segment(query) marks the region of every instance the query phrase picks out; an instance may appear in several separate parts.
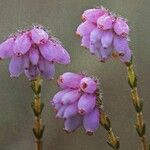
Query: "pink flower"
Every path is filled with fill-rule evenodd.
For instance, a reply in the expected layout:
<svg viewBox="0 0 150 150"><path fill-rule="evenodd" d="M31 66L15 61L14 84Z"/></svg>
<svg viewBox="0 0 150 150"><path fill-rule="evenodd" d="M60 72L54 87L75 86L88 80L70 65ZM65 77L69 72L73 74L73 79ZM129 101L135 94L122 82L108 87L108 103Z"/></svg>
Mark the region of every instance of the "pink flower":
<svg viewBox="0 0 150 150"><path fill-rule="evenodd" d="M93 131L97 131L96 130L99 126L99 114L100 116L98 109L96 108L90 113L85 115L84 119L83 120L83 125L86 130L87 134L91 135L93 132Z"/></svg>
<svg viewBox="0 0 150 150"><path fill-rule="evenodd" d="M80 81L84 76L82 74L78 74L70 72L67 72L65 73L59 77L58 81L58 85L62 88L71 88L76 89L77 88L78 89L80 85Z"/></svg>
<svg viewBox="0 0 150 150"><path fill-rule="evenodd" d="M92 78L88 77L83 74L71 73L72 72L67 72L65 73L59 77L58 84L63 90L56 93L51 102L52 106L53 106L55 111L56 111L56 118L59 118L64 120L64 130L68 133L75 131L78 128L82 126L85 128L87 134L91 135L94 132L98 129L100 122L100 114L96 104L97 95L96 93L98 89L98 84L96 80Z"/></svg>
<svg viewBox="0 0 150 150"><path fill-rule="evenodd" d="M82 16L83 20L83 21L78 27L76 33L76 34L80 35L82 39L81 43L81 47L82 46L88 49L92 55L96 55L100 60L101 62L105 62L107 60L112 56L119 57L122 62L129 62L131 59L132 52L129 47L129 42L128 38L129 34L129 27L126 20L122 18L117 16L105 9L106 8L100 7L102 8L96 8L85 10Z"/></svg>
<svg viewBox="0 0 150 150"><path fill-rule="evenodd" d="M83 94L80 98L78 104L78 110L79 114L83 115L87 114L92 111L96 104L96 97L93 95L87 94Z"/></svg>
<svg viewBox="0 0 150 150"><path fill-rule="evenodd" d="M9 58L13 56L13 52L12 48L14 44L15 38L11 37L6 40L1 44L0 45L0 59Z"/></svg>
<svg viewBox="0 0 150 150"><path fill-rule="evenodd" d="M97 81L92 79L89 77L84 77L80 82L80 87L82 91L87 93L91 93L91 94L95 92L97 88Z"/></svg>
<svg viewBox="0 0 150 150"><path fill-rule="evenodd" d="M125 20L121 18L117 18L114 24L114 30L116 34L120 36L125 37L129 34L129 27L126 20Z"/></svg>
<svg viewBox="0 0 150 150"><path fill-rule="evenodd" d="M20 32L10 37L0 44L0 57L1 59L10 58L11 60L9 66L10 77L17 77L22 73L24 72L27 77L31 80L35 78L39 75L41 75L45 78L48 79L52 79L55 73L55 63L66 64L70 63L70 57L67 51L62 47L60 42L50 35L50 37L48 34L44 29L43 27L35 26L33 28Z"/></svg>
<svg viewBox="0 0 150 150"><path fill-rule="evenodd" d="M108 11L104 8L99 9L101 8L95 8L93 9L89 9L83 12L85 13L82 14L82 18L84 21L87 20L91 22L96 23L98 18L107 12Z"/></svg>
<svg viewBox="0 0 150 150"><path fill-rule="evenodd" d="M113 16L108 13L103 14L105 15L100 16L97 20L97 27L103 30L106 30L114 28L113 27L114 20L115 20Z"/></svg>
<svg viewBox="0 0 150 150"><path fill-rule="evenodd" d="M14 55L19 56L21 56L27 53L31 47L31 41L29 35L29 33L27 32L23 33L20 33L20 35L17 35L17 36L14 43L12 48L14 53Z"/></svg>
<svg viewBox="0 0 150 150"><path fill-rule="evenodd" d="M96 28L96 26L92 23L88 21L86 21L82 23L78 26L76 33L77 35L84 36L89 35L94 28Z"/></svg>
<svg viewBox="0 0 150 150"><path fill-rule="evenodd" d="M43 44L47 42L49 38L49 37L48 33L43 30L44 29L38 28L33 28L30 33L31 33L31 37L34 43L39 44Z"/></svg>

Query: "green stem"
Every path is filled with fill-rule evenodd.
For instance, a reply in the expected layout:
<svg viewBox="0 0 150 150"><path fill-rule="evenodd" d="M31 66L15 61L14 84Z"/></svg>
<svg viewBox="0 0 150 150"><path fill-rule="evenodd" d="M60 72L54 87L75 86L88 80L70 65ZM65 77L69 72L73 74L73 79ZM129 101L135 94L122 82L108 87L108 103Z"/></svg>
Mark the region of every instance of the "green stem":
<svg viewBox="0 0 150 150"><path fill-rule="evenodd" d="M43 135L44 129L44 125L42 125L42 122L41 115L44 105L41 101L41 85L42 79L41 81L40 77L35 78L37 79L31 81L31 86L34 93L34 99L31 106L32 106L32 107L34 114L34 124L33 131L35 138L35 146L36 146L35 150L42 150L42 142L41 140Z"/></svg>
<svg viewBox="0 0 150 150"><path fill-rule="evenodd" d="M100 100L99 96L97 96L97 105L99 109L100 115L100 123L104 128L107 132L107 142L109 146L115 150L119 150L120 148L120 144L119 139L115 134L113 131L113 129L112 129L110 120L104 111L101 99Z"/></svg>
<svg viewBox="0 0 150 150"><path fill-rule="evenodd" d="M135 124L136 130L139 136L140 140L141 150L148 150L147 142L145 134L146 130L146 126L144 121L143 112L143 102L139 97L137 86L137 77L133 68L133 63L131 59L131 62L127 63L126 62L127 69L128 81L130 88L131 86L131 91L132 101L136 111L136 122Z"/></svg>

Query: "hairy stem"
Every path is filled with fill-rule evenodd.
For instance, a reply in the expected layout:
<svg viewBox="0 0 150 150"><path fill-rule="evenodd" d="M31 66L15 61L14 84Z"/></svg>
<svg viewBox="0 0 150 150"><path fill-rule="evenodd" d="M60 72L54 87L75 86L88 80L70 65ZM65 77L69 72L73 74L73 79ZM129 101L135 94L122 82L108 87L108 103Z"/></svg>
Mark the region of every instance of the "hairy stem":
<svg viewBox="0 0 150 150"><path fill-rule="evenodd" d="M42 79L41 81L40 77L35 78L37 79L31 81L31 86L34 93L34 99L31 106L32 106L32 107L34 114L34 124L33 131L35 138L35 146L36 146L35 150L42 150L42 142L41 140L43 135L44 129L44 125L42 125L42 122L41 115L44 105L41 101L41 85Z"/></svg>
<svg viewBox="0 0 150 150"><path fill-rule="evenodd" d="M112 129L110 120L104 111L101 99L98 97L97 100L97 104L99 109L100 115L100 122L101 124L107 132L107 142L110 147L116 150L119 150L120 148L120 144L119 139L115 134L113 131L113 129Z"/></svg>
<svg viewBox="0 0 150 150"><path fill-rule="evenodd" d="M140 140L141 150L148 150L146 137L145 134L146 130L146 126L144 121L143 112L143 102L140 98L138 93L137 84L137 77L133 68L133 63L131 59L131 62L127 63L126 62L127 69L128 81L130 88L131 86L131 91L132 101L136 111L136 122L135 124L136 130L140 138Z"/></svg>

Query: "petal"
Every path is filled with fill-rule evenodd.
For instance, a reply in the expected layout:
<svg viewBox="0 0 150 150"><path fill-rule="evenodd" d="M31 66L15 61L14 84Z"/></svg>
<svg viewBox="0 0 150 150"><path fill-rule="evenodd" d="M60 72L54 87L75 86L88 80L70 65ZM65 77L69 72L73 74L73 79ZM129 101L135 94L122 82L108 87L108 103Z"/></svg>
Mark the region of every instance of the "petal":
<svg viewBox="0 0 150 150"><path fill-rule="evenodd" d="M92 111L96 104L96 97L93 95L88 94L84 94L84 96L83 94L79 100L78 105L78 112L82 115L86 114Z"/></svg>
<svg viewBox="0 0 150 150"><path fill-rule="evenodd" d="M23 72L24 68L24 61L23 57L21 57L13 56L11 59L9 66L9 70L11 78L12 77L17 77Z"/></svg>
<svg viewBox="0 0 150 150"><path fill-rule="evenodd" d="M37 65L39 60L39 53L38 49L34 48L31 48L29 52L29 57L30 61L33 65Z"/></svg>
<svg viewBox="0 0 150 150"><path fill-rule="evenodd" d="M13 37L8 39L7 40L0 44L0 59L9 58L13 55L13 50L14 38Z"/></svg>
<svg viewBox="0 0 150 150"><path fill-rule="evenodd" d="M85 22L80 24L77 29L76 34L82 36L84 36L90 34L93 29L97 27L96 26L90 22L86 21Z"/></svg>
<svg viewBox="0 0 150 150"><path fill-rule="evenodd" d="M65 73L59 77L58 81L58 85L63 88L79 88L80 82L83 77L83 75L69 72L67 72Z"/></svg>
<svg viewBox="0 0 150 150"><path fill-rule="evenodd" d="M34 27L31 31L31 37L34 43L39 44L43 44L47 42L48 40L48 35L44 30L40 28Z"/></svg>
<svg viewBox="0 0 150 150"><path fill-rule="evenodd" d="M76 102L68 106L65 110L63 118L65 119L75 116L78 112L78 102Z"/></svg>
<svg viewBox="0 0 150 150"><path fill-rule="evenodd" d="M82 79L80 83L80 86L81 90L87 93L91 93L91 94L95 92L97 88L97 84L95 80L89 77L86 77Z"/></svg>
<svg viewBox="0 0 150 150"><path fill-rule="evenodd" d="M64 129L67 133L73 132L74 131L79 127L82 125L82 117L78 115L77 116L69 118L65 120L64 125L65 126Z"/></svg>
<svg viewBox="0 0 150 150"><path fill-rule="evenodd" d="M101 41L103 48L109 48L107 47L111 46L113 40L113 36L114 36L112 31L111 30L109 31L104 31L102 37L101 36Z"/></svg>
<svg viewBox="0 0 150 150"><path fill-rule="evenodd" d="M83 124L87 134L92 135L94 131L95 132L99 127L100 123L100 115L98 109L95 108L91 113L85 115L83 120Z"/></svg>
<svg viewBox="0 0 150 150"><path fill-rule="evenodd" d="M29 52L29 50L31 46L31 41L27 33L24 33L20 35L19 34L15 41L13 49L14 53L18 56L25 54L28 50Z"/></svg>
<svg viewBox="0 0 150 150"><path fill-rule="evenodd" d="M80 98L81 94L78 90L73 90L71 91L66 93L62 98L61 102L63 105L68 104L74 103L76 101Z"/></svg>

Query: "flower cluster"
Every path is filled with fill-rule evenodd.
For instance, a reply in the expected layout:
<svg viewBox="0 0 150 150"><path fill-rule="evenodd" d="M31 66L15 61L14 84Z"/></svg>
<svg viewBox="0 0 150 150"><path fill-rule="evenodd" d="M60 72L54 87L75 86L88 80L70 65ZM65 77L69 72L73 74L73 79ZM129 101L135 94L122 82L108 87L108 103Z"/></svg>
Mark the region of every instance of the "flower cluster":
<svg viewBox="0 0 150 150"><path fill-rule="evenodd" d="M122 62L129 62L131 58L132 53L128 45L129 41L128 34L129 36L129 27L126 20L112 13L105 9L106 8L100 7L102 8L95 8L86 10L82 15L82 18L83 22L79 25L77 29L76 34L82 37L81 46L85 47L90 50L90 53L97 56L100 60L102 62L104 62L112 56L117 57L119 57Z"/></svg>
<svg viewBox="0 0 150 150"><path fill-rule="evenodd" d="M82 74L79 74L68 72L60 76L58 80L58 84L63 90L58 92L53 98L51 102L56 112L56 118L60 118L64 119L64 130L69 133L75 131L78 127L82 126L85 128L86 132L88 135L92 135L95 130L99 127L100 121L100 113L98 108L96 104L98 85L97 80L94 79L86 76Z"/></svg>
<svg viewBox="0 0 150 150"><path fill-rule="evenodd" d="M7 58L11 58L10 65L9 63L9 68L10 76L13 77L18 77L23 71L29 79L33 79L37 77L36 76L40 74L41 75L47 79L49 79L53 78L55 72L55 68L54 64L57 63L64 64L68 64L70 61L70 57L67 51L62 47L60 42L50 35L49 37L48 33L44 30L44 28L40 26L34 26L33 28L23 31L21 31L13 35L12 35L2 43L0 45L0 58L3 59Z"/></svg>

